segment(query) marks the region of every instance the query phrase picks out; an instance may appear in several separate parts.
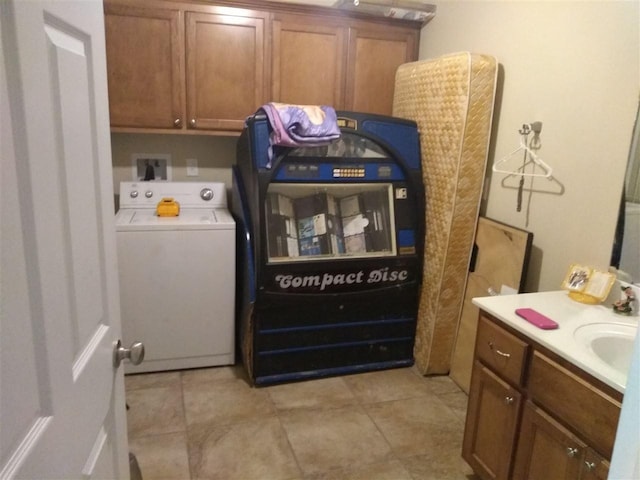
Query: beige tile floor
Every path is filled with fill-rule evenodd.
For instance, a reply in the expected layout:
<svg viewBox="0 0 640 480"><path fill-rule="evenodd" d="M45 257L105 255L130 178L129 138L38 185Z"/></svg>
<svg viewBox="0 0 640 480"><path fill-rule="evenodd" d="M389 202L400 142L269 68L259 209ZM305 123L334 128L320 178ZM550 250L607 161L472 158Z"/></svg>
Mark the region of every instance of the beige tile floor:
<svg viewBox="0 0 640 480"><path fill-rule="evenodd" d="M136 454L144 479L297 480L360 479L375 480L455 479L466 480L475 479L470 468L460 457L467 397L447 376L423 377L412 367L257 388L249 386L241 366L235 366L126 376L126 388L130 450Z"/></svg>

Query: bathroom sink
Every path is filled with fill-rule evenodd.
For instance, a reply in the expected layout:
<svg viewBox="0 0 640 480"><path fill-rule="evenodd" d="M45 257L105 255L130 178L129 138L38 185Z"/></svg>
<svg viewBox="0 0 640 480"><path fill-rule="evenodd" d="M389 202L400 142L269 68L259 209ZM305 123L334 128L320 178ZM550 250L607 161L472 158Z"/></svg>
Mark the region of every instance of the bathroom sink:
<svg viewBox="0 0 640 480"><path fill-rule="evenodd" d="M618 323L603 323L592 323L580 326L574 332L574 337L576 341L599 359L617 371L625 375L627 374L631 361L634 340L637 333L637 326L633 325Z"/></svg>

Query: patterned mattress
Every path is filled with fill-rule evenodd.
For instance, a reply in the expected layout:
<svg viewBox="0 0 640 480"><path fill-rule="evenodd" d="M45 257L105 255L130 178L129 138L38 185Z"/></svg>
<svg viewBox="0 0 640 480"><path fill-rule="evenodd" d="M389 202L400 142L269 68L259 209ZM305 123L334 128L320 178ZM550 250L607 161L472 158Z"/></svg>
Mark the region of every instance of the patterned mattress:
<svg viewBox="0 0 640 480"><path fill-rule="evenodd" d="M414 353L417 367L422 374L443 374L449 371L452 352L463 302L469 262L475 234L487 159L497 79L498 63L492 56L464 52L401 65L397 71L392 115L416 121L420 129L423 173L426 191L426 225L425 262Z"/></svg>

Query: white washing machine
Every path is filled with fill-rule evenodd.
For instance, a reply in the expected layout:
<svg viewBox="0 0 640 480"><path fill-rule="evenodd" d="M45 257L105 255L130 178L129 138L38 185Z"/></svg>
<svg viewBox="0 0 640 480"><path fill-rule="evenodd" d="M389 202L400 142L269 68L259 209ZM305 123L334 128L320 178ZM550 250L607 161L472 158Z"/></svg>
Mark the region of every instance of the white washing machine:
<svg viewBox="0 0 640 480"><path fill-rule="evenodd" d="M227 208L226 191L224 183L178 182L122 182L120 186L120 208L116 215L116 229L120 287L123 346L127 347L136 340L145 344L145 359L138 367L125 362L125 373L159 371L233 364L235 360L234 318L235 290L235 223ZM157 216L156 209L158 202L167 197L172 198L180 205L179 215L171 217Z"/></svg>

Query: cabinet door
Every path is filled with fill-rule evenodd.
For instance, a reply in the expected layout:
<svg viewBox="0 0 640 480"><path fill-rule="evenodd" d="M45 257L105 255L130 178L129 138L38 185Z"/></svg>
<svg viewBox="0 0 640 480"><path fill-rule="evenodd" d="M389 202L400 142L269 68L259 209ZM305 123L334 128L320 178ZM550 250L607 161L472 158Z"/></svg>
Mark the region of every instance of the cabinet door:
<svg viewBox="0 0 640 480"><path fill-rule="evenodd" d="M396 70L401 64L415 60L417 56L417 50L418 32L413 30L393 29L388 27L376 29L369 27L363 28L350 28L349 39L348 65L346 92L346 108L355 111L391 115L392 109Z"/></svg>
<svg viewBox="0 0 640 480"><path fill-rule="evenodd" d="M344 109L344 83L346 68L346 48L347 28L334 26L310 17L279 15L273 21L273 50L271 74L272 78L272 99L277 102L308 105L330 105L337 109Z"/></svg>
<svg viewBox="0 0 640 480"><path fill-rule="evenodd" d="M184 81L183 50L183 42L179 11L159 8L147 9L114 4L108 2L104 4L110 122L112 127L171 128L179 128L182 122Z"/></svg>
<svg viewBox="0 0 640 480"><path fill-rule="evenodd" d="M187 103L188 127L194 129L231 130L239 130L243 128L245 118L255 112L265 101L265 26L267 14L256 12L251 16L186 12L187 59Z"/></svg>
<svg viewBox="0 0 640 480"><path fill-rule="evenodd" d="M587 449L582 467L582 470L580 480L607 480L609 472L610 464L601 456L591 449Z"/></svg>
<svg viewBox="0 0 640 480"><path fill-rule="evenodd" d="M527 401L524 410L514 470L514 479L531 480L578 480L585 457L586 446L570 432L539 408Z"/></svg>
<svg viewBox="0 0 640 480"><path fill-rule="evenodd" d="M597 451L610 458L612 454L615 437L621 409L621 402L600 389L591 382L571 371L561 364L539 351L534 351L529 369L528 390L529 398L535 403L562 420L568 426Z"/></svg>
<svg viewBox="0 0 640 480"><path fill-rule="evenodd" d="M516 432L522 400L521 394L483 365L476 361L473 368L464 438L462 456L476 472L484 479L507 479L511 470L513 447L516 437Z"/></svg>

